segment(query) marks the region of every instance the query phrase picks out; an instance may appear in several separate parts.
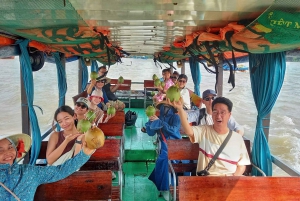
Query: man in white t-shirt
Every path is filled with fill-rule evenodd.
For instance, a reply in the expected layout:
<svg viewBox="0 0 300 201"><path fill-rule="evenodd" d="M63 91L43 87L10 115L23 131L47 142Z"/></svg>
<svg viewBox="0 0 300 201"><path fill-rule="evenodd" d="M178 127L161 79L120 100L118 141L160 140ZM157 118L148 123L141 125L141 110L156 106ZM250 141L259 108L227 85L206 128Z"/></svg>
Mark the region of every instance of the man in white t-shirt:
<svg viewBox="0 0 300 201"><path fill-rule="evenodd" d="M213 125L194 126L190 126L185 112L182 107L182 103L179 101L172 103L174 107L178 110L182 126L186 133L189 137L192 143L199 143L199 154L198 159L197 172L204 170L227 136L229 134L228 121L231 115L232 108L233 104L229 99L222 97L217 97L212 103L212 115ZM244 173L246 166L251 164L242 136L237 133L233 131L231 137L221 153L215 162L209 170L210 175L215 176L240 176Z"/></svg>
<svg viewBox="0 0 300 201"><path fill-rule="evenodd" d="M191 110L187 111L188 119L189 122L196 122L196 125L211 125L213 124L212 113L212 103L214 99L215 99L217 95L215 91L210 89L206 89L202 94L202 102L205 106L205 108L202 108L198 110ZM228 121L228 128L242 135L244 135L244 130L243 126L239 125L236 121L232 115L231 115Z"/></svg>

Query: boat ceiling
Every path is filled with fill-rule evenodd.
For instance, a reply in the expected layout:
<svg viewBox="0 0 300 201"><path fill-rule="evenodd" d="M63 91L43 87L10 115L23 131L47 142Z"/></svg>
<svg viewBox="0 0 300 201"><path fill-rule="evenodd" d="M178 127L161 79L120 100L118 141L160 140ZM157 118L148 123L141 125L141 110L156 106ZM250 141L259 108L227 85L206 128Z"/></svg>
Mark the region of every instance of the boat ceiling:
<svg viewBox="0 0 300 201"><path fill-rule="evenodd" d="M46 44L55 45L50 47L60 51L60 47L55 46L73 43L82 44L86 42L85 38L92 37L90 32L102 33L106 36L112 46L117 47L133 55L153 55L164 50L164 46L172 48L174 42L184 40L186 36L201 31L206 31L210 28L218 27L221 28L232 22L238 22L242 20L246 20L253 21L275 2L272 0L137 0L47 0L28 0L24 1L8 0L2 0L0 8L0 28L5 35L28 38ZM81 38L71 38L69 43L65 39L57 40L46 40L44 32L48 30L68 27L85 27L86 29L81 32ZM41 29L40 34L37 29ZM85 34L89 36L84 38Z"/></svg>

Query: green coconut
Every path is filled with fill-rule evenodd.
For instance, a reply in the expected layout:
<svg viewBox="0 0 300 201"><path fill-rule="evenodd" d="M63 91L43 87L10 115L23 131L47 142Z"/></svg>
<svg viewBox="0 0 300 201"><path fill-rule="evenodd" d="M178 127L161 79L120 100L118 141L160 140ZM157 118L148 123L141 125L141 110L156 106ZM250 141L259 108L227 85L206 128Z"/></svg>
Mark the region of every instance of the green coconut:
<svg viewBox="0 0 300 201"><path fill-rule="evenodd" d="M115 107L111 106L109 106L107 110L107 114L109 115L113 115L117 112L116 111Z"/></svg>
<svg viewBox="0 0 300 201"><path fill-rule="evenodd" d="M118 83L123 84L124 83L124 79L121 75L118 79Z"/></svg>
<svg viewBox="0 0 300 201"><path fill-rule="evenodd" d="M157 75L155 74L153 74L152 79L154 80L159 79Z"/></svg>
<svg viewBox="0 0 300 201"><path fill-rule="evenodd" d="M151 91L151 95L154 96L156 93L153 91Z"/></svg>
<svg viewBox="0 0 300 201"><path fill-rule="evenodd" d="M170 99L171 102L175 101L179 101L180 97L181 97L179 88L175 86L171 86L167 91L166 93L166 97L169 99Z"/></svg>
<svg viewBox="0 0 300 201"><path fill-rule="evenodd" d="M90 110L86 113L86 119L90 121L91 122L93 122L96 117L96 116L95 112L94 112Z"/></svg>
<svg viewBox="0 0 300 201"><path fill-rule="evenodd" d="M83 120L79 120L77 125L77 129L79 132L80 133L84 133L88 131L91 127L91 124L89 120L81 119Z"/></svg>
<svg viewBox="0 0 300 201"><path fill-rule="evenodd" d="M164 88L165 86L165 82L163 80L161 83L161 87Z"/></svg>
<svg viewBox="0 0 300 201"><path fill-rule="evenodd" d="M155 115L156 111L156 109L151 105L147 107L145 113L146 111L146 115L149 117Z"/></svg>
<svg viewBox="0 0 300 201"><path fill-rule="evenodd" d="M98 77L98 73L93 71L90 73L90 79L94 80Z"/></svg>
<svg viewBox="0 0 300 201"><path fill-rule="evenodd" d="M102 130L97 127L91 127L85 134L85 138L86 146L90 149L97 149L103 146L105 141L105 136Z"/></svg>
<svg viewBox="0 0 300 201"><path fill-rule="evenodd" d="M160 87L161 81L159 79L155 79L157 80L154 80L154 86L158 87L159 85Z"/></svg>

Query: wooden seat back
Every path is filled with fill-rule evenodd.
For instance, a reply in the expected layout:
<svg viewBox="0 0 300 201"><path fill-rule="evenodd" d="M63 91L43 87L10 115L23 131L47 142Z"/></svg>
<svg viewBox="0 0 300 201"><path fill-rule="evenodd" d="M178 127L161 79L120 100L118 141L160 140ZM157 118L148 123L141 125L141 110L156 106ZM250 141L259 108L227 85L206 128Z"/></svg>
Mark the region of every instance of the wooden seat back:
<svg viewBox="0 0 300 201"><path fill-rule="evenodd" d="M172 164L173 168L176 173L188 172L192 172L196 170L197 165L198 164L193 162L193 160L198 160L199 148L199 144L197 143L191 143L189 139L184 139L178 140L167 140L168 152L168 159L171 160L191 160L191 162L189 163L182 163Z"/></svg>
<svg viewBox="0 0 300 201"><path fill-rule="evenodd" d="M154 81L152 80L144 80L144 88L153 88L154 86Z"/></svg>
<svg viewBox="0 0 300 201"><path fill-rule="evenodd" d="M233 176L227 177L190 177L182 176L178 178L179 182L179 200L197 200L208 201L229 200L236 201L240 200L255 201L259 200L266 201L299 200L300 196L300 177L237 177Z"/></svg>
<svg viewBox="0 0 300 201"><path fill-rule="evenodd" d="M76 200L107 200L111 199L112 195L112 171L102 171L96 170L98 171L82 171L76 172L64 179L53 183L44 184L39 186L36 191L34 201L53 201Z"/></svg>
<svg viewBox="0 0 300 201"><path fill-rule="evenodd" d="M75 105L76 101L79 99L77 98L84 97L84 98L88 97L88 94L86 90L82 92L77 95L72 97L74 105Z"/></svg>
<svg viewBox="0 0 300 201"><path fill-rule="evenodd" d="M131 90L131 80L125 79L124 78L124 82L118 87L118 90L124 90L128 91ZM118 83L118 79L111 79L110 84L113 86L117 84Z"/></svg>
<svg viewBox="0 0 300 201"><path fill-rule="evenodd" d="M124 124L122 123L99 123L98 125L98 129L99 127L103 132L105 136L123 136L123 134Z"/></svg>
<svg viewBox="0 0 300 201"><path fill-rule="evenodd" d="M116 112L115 116L110 119L109 119L107 123L120 123L125 124L125 115L124 111L116 111ZM105 111L104 116L105 114L104 119L105 119L107 114L106 113Z"/></svg>

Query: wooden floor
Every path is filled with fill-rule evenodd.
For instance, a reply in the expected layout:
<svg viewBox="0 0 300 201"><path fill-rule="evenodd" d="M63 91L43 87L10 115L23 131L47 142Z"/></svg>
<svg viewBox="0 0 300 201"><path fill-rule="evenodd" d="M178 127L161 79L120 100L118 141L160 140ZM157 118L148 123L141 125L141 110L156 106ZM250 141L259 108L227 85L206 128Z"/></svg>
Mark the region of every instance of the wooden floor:
<svg viewBox="0 0 300 201"><path fill-rule="evenodd" d="M142 126L148 121L147 117L145 114L144 109L136 108L132 108L131 110L136 112L138 116L135 126L129 126L125 128L125 162L123 165L123 170L125 175L122 200L125 201L148 201L165 200L161 197L159 197L159 193L154 185L148 178L153 169L155 165L156 153L156 147L153 143L157 137L151 137L141 131ZM117 179L113 181L117 184Z"/></svg>

